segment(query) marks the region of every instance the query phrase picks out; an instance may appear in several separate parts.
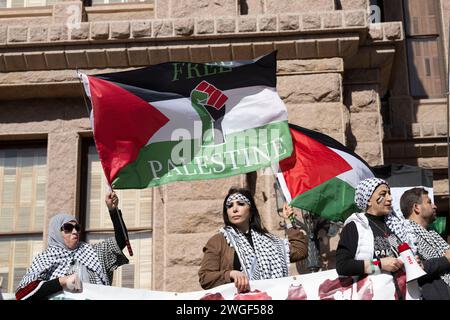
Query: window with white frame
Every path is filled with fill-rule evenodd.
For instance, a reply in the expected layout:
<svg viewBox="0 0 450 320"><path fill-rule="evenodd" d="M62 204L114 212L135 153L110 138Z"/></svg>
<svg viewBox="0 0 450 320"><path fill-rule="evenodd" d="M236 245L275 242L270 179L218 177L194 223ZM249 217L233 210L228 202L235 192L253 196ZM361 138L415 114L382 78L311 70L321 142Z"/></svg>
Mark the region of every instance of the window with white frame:
<svg viewBox="0 0 450 320"><path fill-rule="evenodd" d="M58 1L56 0L0 0L0 8L16 8L27 7L46 6L51 5L56 3Z"/></svg>
<svg viewBox="0 0 450 320"><path fill-rule="evenodd" d="M154 1L142 0L92 0L92 5L108 4L125 3L142 2L152 2Z"/></svg>
<svg viewBox="0 0 450 320"><path fill-rule="evenodd" d="M26 7L47 6L52 5L58 2L58 0L0 0L0 8L15 8ZM142 2L148 2L153 3L153 1L143 0L92 0L92 5L107 4L123 3Z"/></svg>
<svg viewBox="0 0 450 320"><path fill-rule="evenodd" d="M27 269L31 264L32 260L43 248L43 238L44 216L46 205L45 199L47 178L46 148L0 148L0 275L3 279L2 289L6 292L14 292Z"/></svg>

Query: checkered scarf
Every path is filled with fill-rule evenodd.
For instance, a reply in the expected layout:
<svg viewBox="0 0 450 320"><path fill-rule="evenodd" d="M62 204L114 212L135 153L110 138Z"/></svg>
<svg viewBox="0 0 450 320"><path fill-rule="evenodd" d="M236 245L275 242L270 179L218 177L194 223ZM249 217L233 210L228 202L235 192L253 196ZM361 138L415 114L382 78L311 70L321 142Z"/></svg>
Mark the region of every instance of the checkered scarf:
<svg viewBox="0 0 450 320"><path fill-rule="evenodd" d="M250 206L251 206L251 202L250 201L247 197L240 193L237 193L230 195L227 200L226 203L227 207L233 200L243 201L249 205Z"/></svg>
<svg viewBox="0 0 450 320"><path fill-rule="evenodd" d="M405 219L402 213L392 210L385 218L385 222L388 227L391 231L393 233L401 239L402 241L407 242L414 254L417 254L417 248L416 243L417 241L416 236L412 230L409 220Z"/></svg>
<svg viewBox="0 0 450 320"><path fill-rule="evenodd" d="M355 191L355 202L359 209L363 210L364 212L367 208L368 202L374 191L379 185L384 184L388 185L388 184L385 180L372 177L374 178L370 178L360 181Z"/></svg>
<svg viewBox="0 0 450 320"><path fill-rule="evenodd" d="M77 261L82 266L82 270L86 270L90 283L108 285L110 284L109 280L102 268L97 254L94 250L91 245L82 242L73 250L69 250L64 243L60 229L63 224L70 221L76 221L76 217L63 213L53 216L49 223L48 248L34 258L31 266L19 284L19 288L23 288L33 281L38 280L46 281L72 274L76 271L74 266Z"/></svg>
<svg viewBox="0 0 450 320"><path fill-rule="evenodd" d="M438 258L443 257L445 251L450 249L450 245L437 233L433 230L427 230L415 222L408 220L412 231L416 235L417 239L416 245L418 249L418 253L423 259L428 260L434 258ZM441 279L450 287L450 272L445 274L441 275Z"/></svg>
<svg viewBox="0 0 450 320"><path fill-rule="evenodd" d="M103 271L101 267L96 253L90 245L85 243L81 243L76 250L68 250L54 246L50 246L33 260L32 264L23 278L19 285L19 289L24 287L33 281L38 280L46 281L72 274L75 271L74 266L75 262L77 261L88 269L89 278L89 282L96 284L109 285L109 281L106 275Z"/></svg>
<svg viewBox="0 0 450 320"><path fill-rule="evenodd" d="M271 279L288 276L289 256L289 242L285 239L283 240L273 235L266 236L251 229L251 235L253 243L253 248L250 244L243 233L229 226L224 228L220 229L230 246L236 250L243 272L247 275L250 280Z"/></svg>

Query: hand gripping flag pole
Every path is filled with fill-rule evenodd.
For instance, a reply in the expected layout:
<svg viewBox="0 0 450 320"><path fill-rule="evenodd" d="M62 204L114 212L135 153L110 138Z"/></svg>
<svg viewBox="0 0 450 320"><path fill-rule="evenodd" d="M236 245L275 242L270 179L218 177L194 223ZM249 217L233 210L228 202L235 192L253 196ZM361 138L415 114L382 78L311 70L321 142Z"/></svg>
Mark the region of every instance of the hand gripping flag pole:
<svg viewBox="0 0 450 320"><path fill-rule="evenodd" d="M292 200L291 195L288 189L287 188L284 178L281 178L282 174L279 169L278 163L273 163L271 167L271 170L274 176L276 187L284 202L288 203L289 204ZM293 214L288 217L290 221L290 223L294 226L298 226L306 231L305 225L295 217L295 214ZM302 209L302 213L303 215L303 211Z"/></svg>
<svg viewBox="0 0 450 320"><path fill-rule="evenodd" d="M125 241L126 246L129 254L131 256L133 256L133 252L125 226L121 212L119 211L117 206L114 207L114 208L117 215L119 219L120 225ZM108 186L111 192L115 192L114 191L108 181Z"/></svg>
<svg viewBox="0 0 450 320"><path fill-rule="evenodd" d="M124 222L122 216L117 208L117 207L115 208L117 215L118 213L120 223L121 225L122 230L124 235L125 241L129 255L132 256L133 256L133 251L130 243L129 238L124 226Z"/></svg>
<svg viewBox="0 0 450 320"><path fill-rule="evenodd" d="M308 255L306 267L312 272L317 272L321 269L320 254L320 247L318 243L317 235L318 217L300 208L303 218L303 222L302 222L296 218L295 214L289 216L290 223L294 226L304 230L308 239ZM271 167L272 172L274 175L276 186L284 201L288 203L292 202L292 197L282 173L280 170L278 163L273 163Z"/></svg>
<svg viewBox="0 0 450 320"><path fill-rule="evenodd" d="M86 108L88 112L88 116L90 117L92 130L93 129L92 116L92 111L93 110L89 111L89 107L86 99L84 94L85 92L90 93L89 89L87 77L83 74L77 69L76 71L80 82L82 94ZM128 252L130 256L133 256L133 252L129 239L128 234L126 230L124 221L120 211L118 210L117 206L114 208L119 220L120 224L121 230L123 234ZM110 192L114 192L114 191L111 185L107 179L106 179L108 187ZM83 90L83 86L88 89ZM88 93L89 99L90 97Z"/></svg>

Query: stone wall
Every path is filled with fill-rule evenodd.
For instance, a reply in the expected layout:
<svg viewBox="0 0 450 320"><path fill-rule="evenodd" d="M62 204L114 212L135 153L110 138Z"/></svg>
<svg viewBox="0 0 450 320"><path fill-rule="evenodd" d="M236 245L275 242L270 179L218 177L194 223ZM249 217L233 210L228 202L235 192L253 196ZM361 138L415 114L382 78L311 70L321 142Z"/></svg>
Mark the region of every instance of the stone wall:
<svg viewBox="0 0 450 320"><path fill-rule="evenodd" d="M446 116L447 103L446 99L427 99L414 101L411 97L395 97L390 99L390 124L385 127L386 139L384 146L385 157L392 163L402 163L424 167L435 171L434 177L435 195L445 196L448 188L448 180L440 174L435 173L448 167L446 138L447 136L447 127Z"/></svg>
<svg viewBox="0 0 450 320"><path fill-rule="evenodd" d="M364 9L368 7L369 5L369 0L337 0L336 3L338 8L342 9L343 10L362 9Z"/></svg>
<svg viewBox="0 0 450 320"><path fill-rule="evenodd" d="M346 98L346 105L349 109L350 113L350 122L347 128L346 133L349 140L349 146L354 149L356 153L368 162L371 166L382 164L384 160L382 147L383 133L383 125L380 110L379 89L377 85L348 85L345 92Z"/></svg>
<svg viewBox="0 0 450 320"><path fill-rule="evenodd" d="M245 1L225 0L220 1L206 0L187 0L183 1L175 0L155 0L155 10L156 18L182 18L189 17L222 16L238 15L241 13L246 15L263 14L294 13L313 11L331 11L335 9L334 0L317 0L313 1L309 0L249 0ZM359 7L351 9L361 9Z"/></svg>
<svg viewBox="0 0 450 320"><path fill-rule="evenodd" d="M442 32L443 46L445 54L446 59L446 64L448 64L448 53L449 39L449 35L448 31L450 26L450 0L441 0L440 3L441 4L440 8L442 16Z"/></svg>
<svg viewBox="0 0 450 320"><path fill-rule="evenodd" d="M337 58L327 59L295 60L281 61L278 64L278 71L280 75L277 86L279 94L287 106L289 118L289 122L328 134L341 142L345 142L345 125L347 113L343 106L342 95L342 81L343 63L342 59Z"/></svg>

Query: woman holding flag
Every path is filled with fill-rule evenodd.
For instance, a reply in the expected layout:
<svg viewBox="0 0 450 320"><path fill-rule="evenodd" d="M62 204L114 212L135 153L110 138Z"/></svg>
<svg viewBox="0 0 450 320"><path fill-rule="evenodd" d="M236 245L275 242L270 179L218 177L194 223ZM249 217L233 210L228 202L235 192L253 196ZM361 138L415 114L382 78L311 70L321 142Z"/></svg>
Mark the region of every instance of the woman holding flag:
<svg viewBox="0 0 450 320"><path fill-rule="evenodd" d="M91 245L80 241L80 235L81 227L74 216L64 213L56 214L50 219L48 233L48 248L35 257L31 266L19 284L16 294L16 300L42 300L63 290L74 292L81 291L81 282L85 282L103 285L111 285L112 281L113 271L123 264L127 264L129 261L122 251L126 244L125 240L127 231L125 226L121 227L121 213L118 209L118 196L113 192L107 194L105 199L115 231L115 238L110 238L102 242Z"/></svg>
<svg viewBox="0 0 450 320"><path fill-rule="evenodd" d="M203 249L204 255L199 272L199 280L202 287L208 289L228 283L234 282L238 292L244 292L250 290L249 281L253 280L278 278L288 276L289 263L303 259L307 257L307 239L300 230L293 228L291 224L287 223L288 240L280 238L268 232L262 224L260 216L251 192L244 188L231 188L223 201L223 216L225 227L221 228L219 233L211 237ZM293 208L285 205L283 209L283 215L286 220L294 213Z"/></svg>

